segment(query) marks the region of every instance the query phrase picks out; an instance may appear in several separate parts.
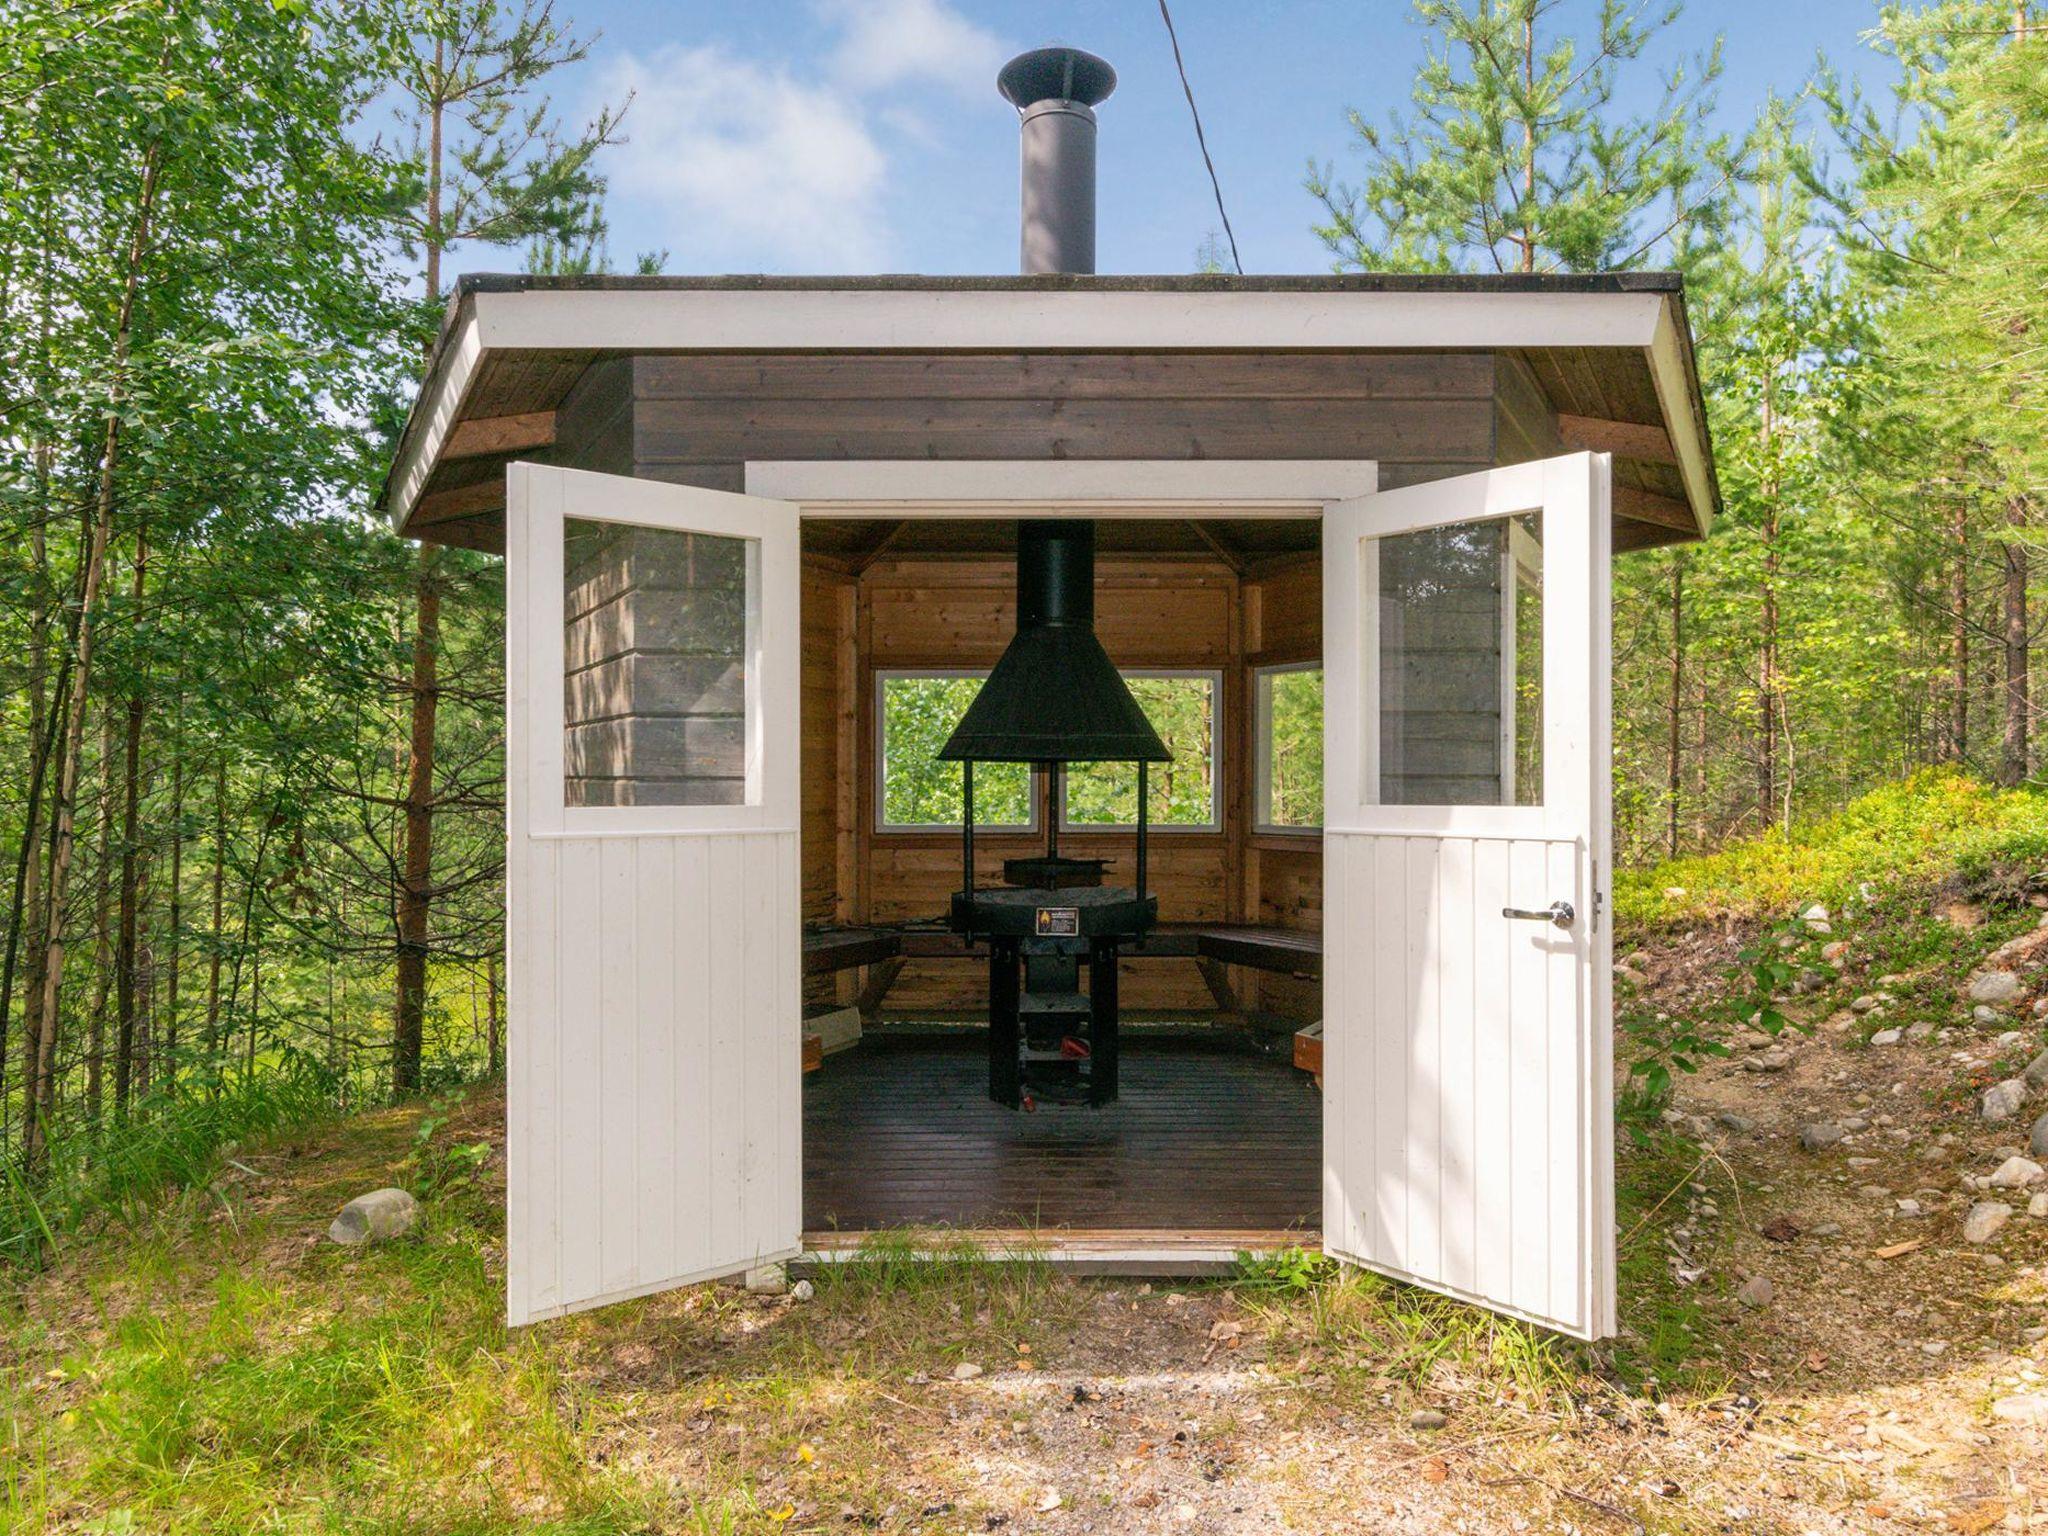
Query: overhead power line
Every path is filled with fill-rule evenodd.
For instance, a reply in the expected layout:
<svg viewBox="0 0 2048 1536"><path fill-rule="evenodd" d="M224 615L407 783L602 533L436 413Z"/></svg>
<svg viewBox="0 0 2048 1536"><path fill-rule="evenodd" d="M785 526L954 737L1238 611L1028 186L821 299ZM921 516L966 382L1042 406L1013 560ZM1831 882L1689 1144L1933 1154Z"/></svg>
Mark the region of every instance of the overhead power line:
<svg viewBox="0 0 2048 1536"><path fill-rule="evenodd" d="M1234 267L1240 276L1244 270L1232 227L1226 210L1218 176L1208 148L1199 112L1189 82L1175 28L1166 0L1159 0L1159 9L1168 33L1176 66L1191 115L1198 144L1213 190L1216 204L1230 248Z"/></svg>

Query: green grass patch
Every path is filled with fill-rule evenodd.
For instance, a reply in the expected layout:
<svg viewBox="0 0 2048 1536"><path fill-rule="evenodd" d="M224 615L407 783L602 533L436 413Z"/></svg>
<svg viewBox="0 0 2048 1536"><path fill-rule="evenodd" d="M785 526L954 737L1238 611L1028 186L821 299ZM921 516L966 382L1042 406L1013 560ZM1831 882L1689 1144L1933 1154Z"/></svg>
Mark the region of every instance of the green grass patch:
<svg viewBox="0 0 2048 1536"><path fill-rule="evenodd" d="M1929 770L1873 791L1833 816L1794 829L1789 836L1776 831L1703 855L1617 874L1615 897L1617 922L1647 932L1716 916L1757 917L1783 914L1795 905L1818 900L1838 910L1869 893L1985 878L2000 866L2048 866L2048 794L2029 788L2007 790L1991 787L1949 770Z"/></svg>

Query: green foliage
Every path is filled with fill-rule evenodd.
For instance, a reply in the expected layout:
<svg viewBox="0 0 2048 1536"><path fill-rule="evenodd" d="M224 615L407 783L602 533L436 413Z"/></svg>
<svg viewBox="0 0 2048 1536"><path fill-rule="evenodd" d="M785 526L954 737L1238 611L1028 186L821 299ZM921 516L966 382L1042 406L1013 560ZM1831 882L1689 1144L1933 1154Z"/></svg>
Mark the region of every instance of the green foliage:
<svg viewBox="0 0 2048 1536"><path fill-rule="evenodd" d="M983 679L973 675L886 676L882 681L879 744L882 755L883 821L890 826L960 826L963 814L962 768L939 760L937 755L979 692ZM1034 821L1031 770L1024 764L993 763L975 765L976 826L1021 827Z"/></svg>
<svg viewBox="0 0 2048 1536"><path fill-rule="evenodd" d="M1339 1272L1337 1262L1318 1250L1295 1247L1267 1253L1239 1252L1236 1257L1236 1269L1231 1282L1233 1289L1248 1294L1301 1294L1335 1278Z"/></svg>
<svg viewBox="0 0 2048 1536"><path fill-rule="evenodd" d="M1127 679L1131 691L1172 756L1171 761L1148 765L1148 815L1152 825L1200 826L1220 822L1215 783L1217 711L1215 678L1205 676L1135 676ZM1065 774L1065 815L1075 825L1133 826L1136 821L1136 769L1128 764L1088 763L1072 765Z"/></svg>
<svg viewBox="0 0 2048 1536"><path fill-rule="evenodd" d="M1950 770L1930 769L1864 795L1839 812L1794 828L1732 843L1721 851L1618 874L1615 890L1617 923L1638 933L1727 915L1752 918L1785 912L1796 904L1819 901L1837 910L1876 894L1932 885L1957 873L1968 879L1984 874L1995 863L2048 863L2048 796L2033 790L2001 791Z"/></svg>
<svg viewBox="0 0 2048 1536"><path fill-rule="evenodd" d="M1323 673L1320 666L1263 672L1257 676L1259 718L1265 735L1263 824L1281 827L1315 828L1323 823Z"/></svg>
<svg viewBox="0 0 2048 1536"><path fill-rule="evenodd" d="M465 1095L459 1089L436 1098L419 1116L404 1163L407 1187L421 1200L430 1200L456 1185L474 1180L491 1158L492 1147L489 1141L446 1142L439 1136L452 1114L461 1106Z"/></svg>
<svg viewBox="0 0 2048 1536"><path fill-rule="evenodd" d="M1357 185L1337 180L1331 167L1310 164L1307 189L1322 202L1328 219L1315 228L1342 268L1405 270L1595 271L1629 267L1714 229L1731 167L1728 143L1708 129L1720 51L1669 67L1652 110L1630 114L1616 104L1624 67L1641 72L1659 34L1675 20L1681 7L1603 0L1586 34L1552 25L1561 0L1414 0L1414 18L1428 33L1426 57L1413 85L1414 120L1393 117L1384 129L1354 109L1348 117L1370 168Z"/></svg>

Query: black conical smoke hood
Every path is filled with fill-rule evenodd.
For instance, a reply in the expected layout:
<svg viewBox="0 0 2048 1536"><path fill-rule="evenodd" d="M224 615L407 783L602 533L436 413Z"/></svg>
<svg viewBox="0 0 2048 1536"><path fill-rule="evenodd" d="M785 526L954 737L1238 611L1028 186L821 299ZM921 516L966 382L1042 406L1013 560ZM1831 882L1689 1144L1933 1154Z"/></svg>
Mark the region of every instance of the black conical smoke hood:
<svg viewBox="0 0 2048 1536"><path fill-rule="evenodd" d="M1080 520L1026 520L1018 524L1017 632L940 754L940 760L1024 762L1167 761L1171 756L1097 639L1093 629L1094 526Z"/></svg>

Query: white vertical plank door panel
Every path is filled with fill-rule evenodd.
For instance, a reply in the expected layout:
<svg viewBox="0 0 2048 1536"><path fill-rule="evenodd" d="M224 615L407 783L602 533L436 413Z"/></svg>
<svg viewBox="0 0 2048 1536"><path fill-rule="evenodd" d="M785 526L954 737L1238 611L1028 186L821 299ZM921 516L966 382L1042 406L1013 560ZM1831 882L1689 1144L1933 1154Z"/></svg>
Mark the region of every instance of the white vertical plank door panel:
<svg viewBox="0 0 2048 1536"><path fill-rule="evenodd" d="M1580 454L1391 491L1334 505L1325 514L1325 1248L1337 1257L1585 1339L1612 1335L1615 1315L1609 918L1609 459ZM1524 511L1540 511L1543 567L1543 803L1539 806L1379 805L1379 545L1385 536ZM1539 909L1568 900L1577 914L1569 929L1504 917L1503 908Z"/></svg>
<svg viewBox="0 0 2048 1536"><path fill-rule="evenodd" d="M798 531L796 507L783 502L522 463L508 469L508 1320L515 1326L788 1258L800 1251L800 913L797 869ZM563 536L566 517L747 539L753 595L746 636L748 793L740 806L604 807L566 805Z"/></svg>

